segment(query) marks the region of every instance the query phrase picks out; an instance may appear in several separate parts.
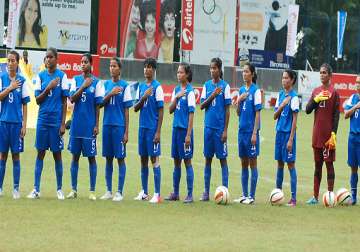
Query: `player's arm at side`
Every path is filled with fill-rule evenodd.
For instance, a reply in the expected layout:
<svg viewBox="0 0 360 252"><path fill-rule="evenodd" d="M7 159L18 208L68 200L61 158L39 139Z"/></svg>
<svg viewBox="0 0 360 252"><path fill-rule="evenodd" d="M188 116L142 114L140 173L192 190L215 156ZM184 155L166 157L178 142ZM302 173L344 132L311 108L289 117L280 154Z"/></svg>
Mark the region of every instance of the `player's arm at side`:
<svg viewBox="0 0 360 252"><path fill-rule="evenodd" d="M156 102L158 110L158 120L157 127L154 139L155 144L160 142L161 129L163 120L164 110L163 112L164 101L164 97L163 90L161 86L158 86L156 89L155 94Z"/></svg>
<svg viewBox="0 0 360 252"><path fill-rule="evenodd" d="M22 103L22 107L23 119L22 123L21 134L20 133L21 138L24 138L26 134L27 118L27 103L30 102L30 98L29 93L25 79L24 78L22 85L22 100L21 98Z"/></svg>
<svg viewBox="0 0 360 252"><path fill-rule="evenodd" d="M290 151L292 150L293 140L295 135L297 124L297 120L299 109L299 98L296 96L291 99L291 104L290 104L292 112L293 117L292 122L291 130L289 139L287 145L288 151Z"/></svg>
<svg viewBox="0 0 360 252"><path fill-rule="evenodd" d="M69 96L69 84L68 79L66 74L64 74L61 80L61 89L62 111L62 117L60 129L60 135L63 135L65 132L65 126L67 107L67 99ZM49 86L51 85L55 85L54 88L60 80L59 78L56 79L59 79L58 81L54 82L55 84L50 83Z"/></svg>
<svg viewBox="0 0 360 252"><path fill-rule="evenodd" d="M352 95L348 100L345 105L344 114L345 119L347 119L351 117L355 112L356 110L360 108L360 102L356 104L353 104L353 99L354 95Z"/></svg>
<svg viewBox="0 0 360 252"><path fill-rule="evenodd" d="M337 133L339 121L340 113L339 107L340 105L340 98L338 92L334 92L335 96L335 100L334 107L333 116L332 120L333 124L332 132Z"/></svg>
<svg viewBox="0 0 360 252"><path fill-rule="evenodd" d="M261 92L259 88L255 93L254 96L254 104L256 113L255 116L255 121L253 130L251 140L252 145L255 145L256 143L257 137L257 133L259 129L260 121L260 112L262 108L262 103Z"/></svg>
<svg viewBox="0 0 360 252"><path fill-rule="evenodd" d="M224 129L222 137L222 141L225 142L227 141L227 134L229 121L230 115L231 96L230 91L230 86L228 85L226 85L224 93L225 111L225 122Z"/></svg>
<svg viewBox="0 0 360 252"><path fill-rule="evenodd" d="M103 83L100 81L98 81L96 85L95 92L95 127L93 131L94 136L96 136L99 132L99 123L100 109L102 106L105 93L105 91Z"/></svg>

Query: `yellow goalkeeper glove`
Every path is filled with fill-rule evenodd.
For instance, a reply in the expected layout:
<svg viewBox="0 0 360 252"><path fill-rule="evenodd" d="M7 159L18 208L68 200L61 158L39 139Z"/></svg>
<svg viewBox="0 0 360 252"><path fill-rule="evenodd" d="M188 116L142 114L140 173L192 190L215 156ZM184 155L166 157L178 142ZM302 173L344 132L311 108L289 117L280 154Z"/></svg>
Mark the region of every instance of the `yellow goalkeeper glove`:
<svg viewBox="0 0 360 252"><path fill-rule="evenodd" d="M325 143L325 147L326 147L330 150L335 150L336 148L336 134L333 132L332 132L330 137L329 140Z"/></svg>
<svg viewBox="0 0 360 252"><path fill-rule="evenodd" d="M320 103L318 102L324 101L330 98L330 95L328 91L326 90L324 90L314 97L314 101L317 103Z"/></svg>

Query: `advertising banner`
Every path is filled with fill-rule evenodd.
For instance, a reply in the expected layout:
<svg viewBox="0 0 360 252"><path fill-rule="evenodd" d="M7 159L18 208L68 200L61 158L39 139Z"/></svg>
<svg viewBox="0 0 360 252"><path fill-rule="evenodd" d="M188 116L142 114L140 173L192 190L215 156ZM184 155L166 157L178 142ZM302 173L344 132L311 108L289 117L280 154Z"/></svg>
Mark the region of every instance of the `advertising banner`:
<svg viewBox="0 0 360 252"><path fill-rule="evenodd" d="M120 0L108 0L106 1L99 1L99 6L98 29L98 36L97 53L102 57L115 57L117 54L117 46L119 26L119 21L118 19L120 11Z"/></svg>
<svg viewBox="0 0 360 252"><path fill-rule="evenodd" d="M357 75L335 73L334 73L333 73L332 77L331 82L334 87L338 92L340 96L340 110L343 111L344 104L347 99L354 93L356 92L356 85L357 87L356 81Z"/></svg>
<svg viewBox="0 0 360 252"><path fill-rule="evenodd" d="M150 57L157 59L160 62L172 62L174 57L174 52L175 30L180 27L176 27L175 17L180 15L180 9L177 9L177 0L150 0L146 1L136 0L122 0L121 3L120 40L120 57L136 59L144 59Z"/></svg>
<svg viewBox="0 0 360 252"><path fill-rule="evenodd" d="M342 58L343 53L343 49L344 35L346 25L347 13L346 11L342 11L342 10L337 12L337 52L337 56L338 58Z"/></svg>
<svg viewBox="0 0 360 252"><path fill-rule="evenodd" d="M51 46L58 49L76 51L89 51L90 45L90 33L91 11L91 0L74 1L64 0L58 0L54 1L50 0L28 1L23 0L19 1L11 0L11 2L16 2L21 4L17 14L13 13L17 23L13 22L15 29L12 29L11 43L16 43L16 47L35 48L46 48Z"/></svg>
<svg viewBox="0 0 360 252"><path fill-rule="evenodd" d="M284 53L280 52L276 52L259 50L249 50L249 60L254 66L262 68L287 69L292 67L293 58L288 56Z"/></svg>
<svg viewBox="0 0 360 252"><path fill-rule="evenodd" d="M224 66L230 66L234 65L235 45L236 10L237 6L237 0L218 0L216 1L194 1L194 19L193 50L190 55L190 62L194 64L209 64L211 58L218 57L222 59Z"/></svg>
<svg viewBox="0 0 360 252"><path fill-rule="evenodd" d="M182 14L181 45L181 49L187 51L191 51L193 48L193 43L194 23L194 0L182 0Z"/></svg>
<svg viewBox="0 0 360 252"><path fill-rule="evenodd" d="M0 46L2 46L4 41L3 42L4 26L4 18L5 4L4 0L0 0Z"/></svg>
<svg viewBox="0 0 360 252"><path fill-rule="evenodd" d="M295 55L297 51L296 42L297 30L299 14L299 5L289 5L288 22L287 42L286 49L286 55L290 56L294 56Z"/></svg>
<svg viewBox="0 0 360 252"><path fill-rule="evenodd" d="M17 31L18 23L20 8L20 0L10 0L9 3L8 21L7 32L7 41L6 43L7 47L14 48L15 48L16 43Z"/></svg>
<svg viewBox="0 0 360 252"><path fill-rule="evenodd" d="M73 76L78 75L82 73L81 68L81 61L82 55L80 54L60 53L58 55L58 68L66 73L68 78L73 78ZM99 55L92 55L92 61L93 59L92 68L92 73L96 76L100 75L99 74L99 64L100 62Z"/></svg>

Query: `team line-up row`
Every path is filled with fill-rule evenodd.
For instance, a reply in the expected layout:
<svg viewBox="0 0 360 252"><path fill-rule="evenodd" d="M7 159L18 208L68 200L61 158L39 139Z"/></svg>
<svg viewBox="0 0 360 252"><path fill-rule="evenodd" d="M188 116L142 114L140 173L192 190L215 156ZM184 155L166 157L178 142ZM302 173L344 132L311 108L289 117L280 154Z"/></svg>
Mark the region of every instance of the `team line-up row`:
<svg viewBox="0 0 360 252"><path fill-rule="evenodd" d="M111 79L101 82L91 73L92 59L91 54L84 54L81 60L82 74L75 77L69 82L65 73L57 69L57 49L49 48L46 53L45 61L46 69L37 75L35 87L35 98L39 108L36 131L35 145L37 152L34 174L34 188L27 197L31 199L40 198L40 182L46 150L50 150L54 156L57 185L57 197L61 200L66 199L62 190L63 167L61 154L64 144L61 136L65 133L65 118L68 98L74 105L68 148L72 154L71 169L71 191L66 198L77 198L77 182L80 154L89 159L90 191L89 199L96 200L95 190L97 170L96 157L96 137L99 132L99 108L104 108L102 140L102 154L106 159L105 175L106 185L106 193L100 198L122 201L126 169L125 159L129 125L129 108L133 106L135 111L139 113L138 152L141 159L141 180L142 190L134 200L148 200L152 203L159 203L163 200L160 195L161 173L159 157L161 153L160 137L163 118L164 96L160 83L155 79L157 64L156 60L149 58L144 61L144 83L140 81L134 102L132 98L129 85L120 78L122 65L119 59L111 58L109 68ZM13 199L19 199L20 167L19 153L23 152L23 139L26 133L27 109L26 105L30 100L24 78L18 73L19 55L16 51L10 51L7 57L7 72L0 77L0 153L0 195L3 195L3 184L8 151L12 151L14 180ZM214 57L210 63L211 79L204 83L200 108L205 111L204 128L204 192L201 197L200 201L209 201L212 159L214 155L220 160L222 176L222 185L228 188L227 141L227 133L230 113L229 108L231 104L230 87L222 78L222 60ZM333 192L335 176L333 163L335 159L336 135L339 118L339 95L330 83L332 68L327 64L323 64L320 69L321 86L314 89L306 108L306 114L315 113L312 142L315 164L313 197L308 200L307 204L317 204L322 173L322 168L324 161L327 169L328 191ZM234 201L239 203L254 204L258 177L257 160L259 149L260 112L262 108L260 90L256 84L257 77L254 65L246 63L242 72L244 84L240 89L236 103L239 120L238 135L238 153L241 160L242 170L241 174L242 196ZM193 202L193 190L194 172L191 161L193 156L193 118L196 104L194 91L191 84L192 74L190 65L181 63L177 71L178 84L174 89L169 107L170 113L174 114L173 124L171 154L174 161L173 180L173 191L165 199L171 201L179 201L179 187L181 175L181 162L183 161L186 168L187 194L184 200L185 204ZM296 73L291 70L284 70L282 77L283 88L279 93L275 107L274 117L276 121L275 158L278 164L276 179L276 188L282 189L285 162L290 174L291 196L288 206L296 206L297 175L295 166L296 154L296 126L299 109L299 99L293 87L296 81ZM350 182L352 203L356 204L357 173L360 157L360 122L358 118L360 85L358 85L358 92L349 98L345 110L345 118L350 118L350 129L348 155L348 163L351 168ZM113 163L115 157L118 162L119 174L117 191L113 194L112 184ZM148 182L149 172L149 158L153 167L154 181L154 196L149 198ZM360 76L356 82L360 84Z"/></svg>

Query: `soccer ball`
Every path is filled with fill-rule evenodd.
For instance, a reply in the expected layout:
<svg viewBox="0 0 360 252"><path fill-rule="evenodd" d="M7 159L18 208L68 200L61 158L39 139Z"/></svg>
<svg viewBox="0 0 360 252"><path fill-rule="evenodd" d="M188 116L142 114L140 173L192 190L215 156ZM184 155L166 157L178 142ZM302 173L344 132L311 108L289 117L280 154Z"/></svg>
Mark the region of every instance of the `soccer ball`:
<svg viewBox="0 0 360 252"><path fill-rule="evenodd" d="M335 206L336 204L336 197L334 193L335 192L329 191L328 191L323 194L323 205L326 207L330 207L330 208Z"/></svg>
<svg viewBox="0 0 360 252"><path fill-rule="evenodd" d="M214 196L214 200L216 203L217 204L225 205L229 203L230 199L229 191L228 191L227 187L223 186L219 186L218 188L217 186Z"/></svg>
<svg viewBox="0 0 360 252"><path fill-rule="evenodd" d="M351 196L349 191L345 188L341 188L336 192L336 196L337 204L340 205L350 205L351 203Z"/></svg>
<svg viewBox="0 0 360 252"><path fill-rule="evenodd" d="M282 190L278 188L276 188L272 190L270 194L269 200L272 206L273 205L281 205L284 201L284 194Z"/></svg>

